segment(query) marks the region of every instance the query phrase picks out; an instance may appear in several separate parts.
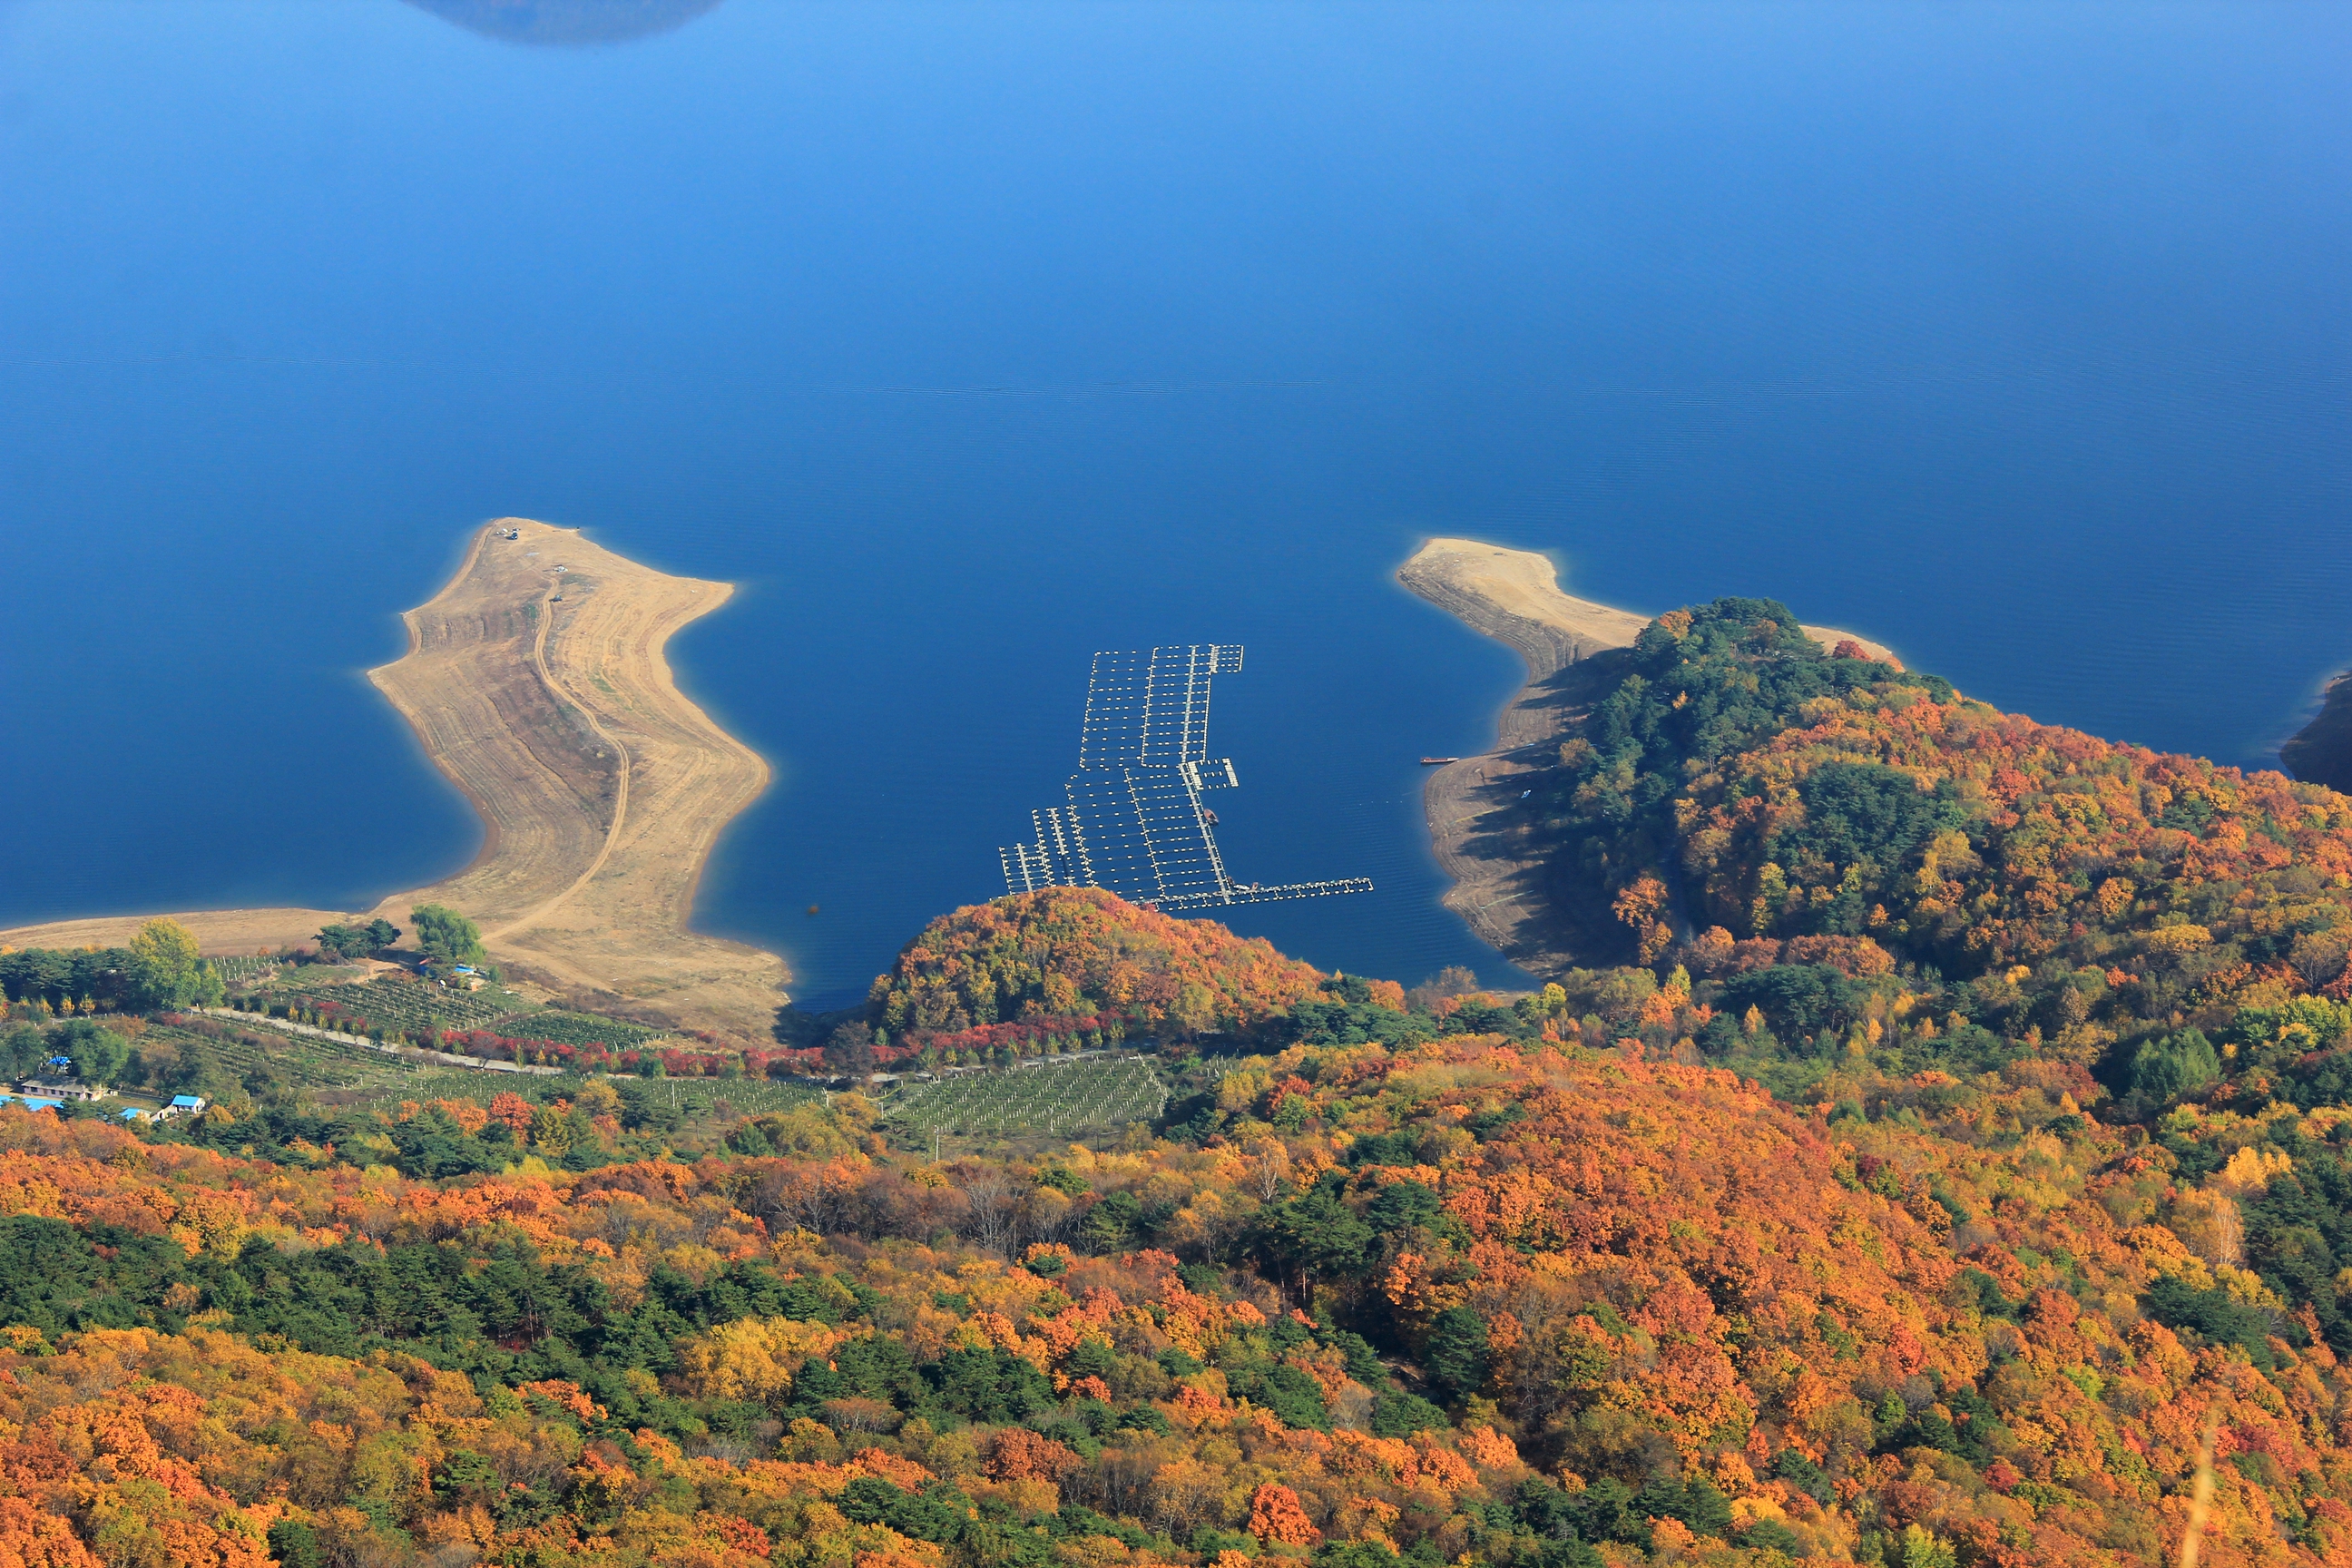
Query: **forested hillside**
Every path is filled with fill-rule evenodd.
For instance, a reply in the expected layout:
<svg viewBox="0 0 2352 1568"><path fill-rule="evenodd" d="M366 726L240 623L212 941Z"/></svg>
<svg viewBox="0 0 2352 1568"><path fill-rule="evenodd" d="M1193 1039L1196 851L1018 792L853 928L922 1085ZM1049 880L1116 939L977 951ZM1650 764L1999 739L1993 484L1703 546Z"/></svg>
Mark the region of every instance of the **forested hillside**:
<svg viewBox="0 0 2352 1568"><path fill-rule="evenodd" d="M1263 939L1244 940L1212 921L1181 920L1129 906L1112 894L1091 889L1054 889L957 910L934 921L903 952L892 972L875 980L869 1005L874 1022L897 1034L950 1034L1030 1016L1109 1014L1144 1026L1186 1031L1253 1024L1316 992L1320 977L1312 967L1283 956Z"/></svg>
<svg viewBox="0 0 2352 1568"><path fill-rule="evenodd" d="M812 1093L751 1114L750 1047L689 1117L673 1084L568 1076L489 1099L327 1105L263 1083L194 1122L137 1129L0 1108L0 1564L834 1564L853 1568L1309 1563L1322 1568L1857 1563L1905 1568L2176 1563L2207 1486L2203 1563L2352 1563L2352 802L2319 788L2154 754L1995 712L1934 679L1811 645L1777 605L1732 599L1659 619L1529 803L1568 881L1616 911L1625 958L1513 996L1322 973L1223 930L1064 890L955 911L918 936L846 1029L856 1050L1015 1070L1025 1051L1116 1042L1175 1087L1161 1121L1083 1144L1025 1133L942 1159L888 1144L892 1102Z"/></svg>
<svg viewBox="0 0 2352 1568"><path fill-rule="evenodd" d="M2219 1421L2222 1458L2209 1561L2321 1560L2352 1543L2345 1377L2311 1311L2287 1309L2266 1274L2217 1259L2212 1232L2231 1205L2294 1180L2292 1157L2255 1144L2194 1186L2176 1154L2081 1114L2095 1089L2081 1070L2027 1059L1979 1079L1853 1079L1861 1105L1786 1107L1730 1071L1657 1060L1638 1047L1563 1047L1549 1016L1525 1040L1459 1033L1405 1047L1297 1045L1224 1078L1211 1133L1023 1161L897 1162L857 1149L854 1106L829 1158L719 1157L425 1181L335 1163L310 1170L160 1143L101 1124L0 1111L5 1456L0 1545L27 1562L984 1563L1189 1563L1281 1554L1343 1564L1712 1561L2161 1562L2179 1533L2203 1426ZM2263 1124L2289 1141L2333 1129L2324 1113Z"/></svg>

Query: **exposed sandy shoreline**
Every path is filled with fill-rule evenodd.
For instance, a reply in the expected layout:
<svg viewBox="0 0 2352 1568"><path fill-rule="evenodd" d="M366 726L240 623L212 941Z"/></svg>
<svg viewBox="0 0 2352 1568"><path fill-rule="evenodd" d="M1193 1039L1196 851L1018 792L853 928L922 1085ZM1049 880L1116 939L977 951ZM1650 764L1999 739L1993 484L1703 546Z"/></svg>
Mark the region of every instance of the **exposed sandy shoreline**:
<svg viewBox="0 0 2352 1568"><path fill-rule="evenodd" d="M410 653L369 674L484 819L485 843L473 863L449 879L385 898L373 911L404 925L415 902L446 902L480 922L495 962L578 1001L683 1026L764 1036L784 997L785 965L775 954L688 931L695 888L717 836L768 784L768 765L678 691L662 650L673 632L727 600L730 585L669 576L604 550L573 531L523 519L501 519L483 529L453 580L427 604L406 614ZM208 952L239 952L305 941L337 911L256 909L178 914ZM58 922L0 933L7 945L76 945L124 940L142 916Z"/></svg>
<svg viewBox="0 0 2352 1568"><path fill-rule="evenodd" d="M214 955L249 953L308 942L323 925L352 919L351 912L279 907L272 908L173 912L172 917L191 931L204 953ZM0 931L0 947L70 949L124 945L152 914L138 914L64 920Z"/></svg>
<svg viewBox="0 0 2352 1568"><path fill-rule="evenodd" d="M1517 651L1528 665L1528 680L1500 713L1496 743L1488 753L1436 768L1425 786L1424 805L1436 858L1455 884L1443 899L1485 940L1533 973L1554 973L1575 962L1580 911L1557 909L1541 886L1542 864L1517 802L1528 783L1517 776L1554 762L1556 738L1584 717L1590 697L1573 667L1601 652L1630 647L1651 618L1564 594L1548 557L1463 538L1433 538L1398 570L1397 578L1410 591ZM1875 658L1893 657L1881 644L1833 628L1806 626L1803 630L1826 647L1850 637Z"/></svg>

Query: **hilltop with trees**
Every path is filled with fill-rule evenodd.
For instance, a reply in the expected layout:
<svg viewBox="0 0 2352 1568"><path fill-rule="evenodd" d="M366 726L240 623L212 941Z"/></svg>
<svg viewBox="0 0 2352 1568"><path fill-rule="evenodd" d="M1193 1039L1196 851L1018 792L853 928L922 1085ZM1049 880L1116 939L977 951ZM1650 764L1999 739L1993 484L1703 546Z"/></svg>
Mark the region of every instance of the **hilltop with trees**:
<svg viewBox="0 0 2352 1568"><path fill-rule="evenodd" d="M931 922L872 988L868 1006L871 1021L891 1031L954 1032L1034 1016L1112 1012L1143 1024L1192 1031L1253 1024L1315 992L1321 978L1311 966L1286 958L1262 939L1242 939L1214 922L1181 920L1136 908L1098 889L1052 889L960 910Z"/></svg>

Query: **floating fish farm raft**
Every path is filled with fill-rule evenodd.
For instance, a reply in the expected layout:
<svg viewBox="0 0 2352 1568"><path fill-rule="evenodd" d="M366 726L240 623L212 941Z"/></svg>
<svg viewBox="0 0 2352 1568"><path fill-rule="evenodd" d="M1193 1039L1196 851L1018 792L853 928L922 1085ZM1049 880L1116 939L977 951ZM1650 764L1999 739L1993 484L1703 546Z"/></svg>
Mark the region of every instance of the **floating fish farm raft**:
<svg viewBox="0 0 2352 1568"><path fill-rule="evenodd" d="M1035 839L999 850L1008 891L1025 892L1050 887L1096 887L1169 913L1193 913L1230 905L1369 892L1373 884L1364 878L1271 884L1236 881L1227 871L1213 833L1216 814L1202 803L1203 794L1240 784L1231 760L1208 756L1207 728L1212 679L1241 670L1243 649L1237 645L1160 646L1146 652L1099 652L1094 658L1082 726L1078 771L1066 779L1065 804L1033 812Z"/></svg>

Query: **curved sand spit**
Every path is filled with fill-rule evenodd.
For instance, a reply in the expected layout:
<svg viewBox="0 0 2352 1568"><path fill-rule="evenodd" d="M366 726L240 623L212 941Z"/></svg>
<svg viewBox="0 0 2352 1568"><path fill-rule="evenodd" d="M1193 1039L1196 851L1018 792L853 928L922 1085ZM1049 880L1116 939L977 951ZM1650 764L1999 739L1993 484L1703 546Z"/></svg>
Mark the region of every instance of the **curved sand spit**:
<svg viewBox="0 0 2352 1568"><path fill-rule="evenodd" d="M1570 595L1559 589L1555 567L1546 556L1466 539L1433 537L1398 570L1397 578L1410 591L1517 651L1528 666L1528 681L1501 712L1494 750L1434 770L1425 788L1424 804L1436 857L1454 883L1443 900L1490 943L1534 973L1554 973L1574 963L1575 922L1549 906L1540 884L1541 868L1517 801L1528 783L1516 776L1554 761L1555 739L1585 717L1587 696L1570 667L1601 650L1629 647L1652 618ZM1803 630L1827 647L1850 637L1874 658L1893 658L1884 646L1835 628L1806 626Z"/></svg>
<svg viewBox="0 0 2352 1568"><path fill-rule="evenodd" d="M786 968L776 955L688 930L696 884L718 833L766 786L768 766L677 690L662 650L675 630L726 601L730 585L666 575L606 551L572 531L525 519L502 519L483 528L454 579L427 604L405 615L411 651L370 677L415 728L432 759L469 797L486 823L485 843L472 865L447 880L386 898L373 911L404 925L416 902L446 902L480 922L492 958L519 974L589 1003L689 1026L765 1034L783 996ZM307 940L335 911L274 910L179 914L208 951L229 952ZM123 940L139 921L129 918L61 922L0 934L11 945L72 945Z"/></svg>

